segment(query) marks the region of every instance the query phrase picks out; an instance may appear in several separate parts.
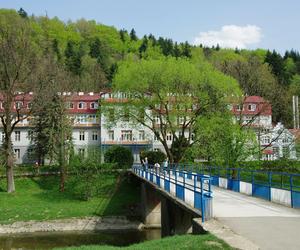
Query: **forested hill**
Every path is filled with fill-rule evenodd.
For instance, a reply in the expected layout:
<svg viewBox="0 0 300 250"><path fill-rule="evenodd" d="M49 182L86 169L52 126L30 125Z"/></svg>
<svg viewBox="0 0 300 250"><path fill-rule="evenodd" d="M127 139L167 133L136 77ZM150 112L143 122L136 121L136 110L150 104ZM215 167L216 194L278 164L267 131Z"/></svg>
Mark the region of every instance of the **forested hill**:
<svg viewBox="0 0 300 250"><path fill-rule="evenodd" d="M156 37L150 34L140 38L136 34L135 30L128 31L123 29L119 30L113 27L82 19L75 22L71 21L64 22L56 18L49 18L45 16L29 16L22 8L17 12L13 10L0 9L0 18L4 18L14 24L16 19L22 18L24 22L29 22L32 29L32 42L36 47L37 53L45 55L51 54L56 58L57 62L63 65L75 78L73 90L90 91L98 91L105 87L110 87L114 75L120 62L128 57L133 57L137 60L141 59L154 58L159 60L166 56L190 58L194 63L204 60L209 62L220 71L237 79L245 95L259 95L270 101L273 107L273 122L281 121L287 126L291 126L292 121L291 106L292 95L300 95L300 56L298 52L293 50L287 50L284 56L274 51L269 51L260 49L254 50L223 49L218 46L211 48L201 46L193 46L188 43L177 43L168 38Z"/></svg>

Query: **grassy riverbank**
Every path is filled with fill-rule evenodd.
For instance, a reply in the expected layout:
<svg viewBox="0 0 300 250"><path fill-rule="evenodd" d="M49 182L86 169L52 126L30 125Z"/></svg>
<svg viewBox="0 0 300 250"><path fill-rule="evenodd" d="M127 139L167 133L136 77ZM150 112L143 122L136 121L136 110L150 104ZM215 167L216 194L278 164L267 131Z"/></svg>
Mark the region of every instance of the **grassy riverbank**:
<svg viewBox="0 0 300 250"><path fill-rule="evenodd" d="M145 250L162 249L166 250L183 249L187 249L191 250L195 249L210 250L216 250L220 249L225 250L229 250L233 249L227 244L223 241L210 234L206 234L202 235L185 235L169 237L157 240L147 241L137 244L126 247L100 246L102 245L96 246L83 246L79 247L59 248L55 250L115 250L119 249L126 250Z"/></svg>
<svg viewBox="0 0 300 250"><path fill-rule="evenodd" d="M60 177L56 176L29 178L18 178L15 180L16 188L16 192L12 194L5 193L6 179L0 179L0 224L8 224L16 221L41 220L46 220L66 218L76 217L95 216L124 215L131 215L133 209L139 201L139 187L129 183L127 178L118 179L119 175L112 173L106 173L101 176L99 190L97 196L92 198L87 201L79 200L72 191L72 187L68 186L64 194L58 191Z"/></svg>

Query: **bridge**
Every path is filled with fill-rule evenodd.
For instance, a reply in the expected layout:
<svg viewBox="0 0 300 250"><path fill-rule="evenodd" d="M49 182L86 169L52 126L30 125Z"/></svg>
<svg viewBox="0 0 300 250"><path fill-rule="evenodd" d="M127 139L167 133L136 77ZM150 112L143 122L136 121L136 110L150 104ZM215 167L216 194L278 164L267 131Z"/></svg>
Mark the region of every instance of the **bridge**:
<svg viewBox="0 0 300 250"><path fill-rule="evenodd" d="M140 165L134 165L131 172L142 182L142 201L145 221L145 225L161 225L162 236L181 233L209 231L238 249L300 249L300 238L298 234L300 226L300 210L295 208L300 208L300 188L299 183L300 175L293 174L243 170L230 168L226 169L210 168L202 169L198 167L185 165L179 166L169 166L165 168L144 167Z"/></svg>

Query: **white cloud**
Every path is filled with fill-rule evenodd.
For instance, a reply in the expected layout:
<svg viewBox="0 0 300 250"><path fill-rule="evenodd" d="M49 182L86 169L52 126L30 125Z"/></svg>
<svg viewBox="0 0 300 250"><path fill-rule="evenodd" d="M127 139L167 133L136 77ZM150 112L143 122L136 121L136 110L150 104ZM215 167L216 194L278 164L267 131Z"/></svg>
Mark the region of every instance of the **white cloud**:
<svg viewBox="0 0 300 250"><path fill-rule="evenodd" d="M212 46L216 46L218 43L220 47L227 48L241 48L239 49L245 48L249 45L259 43L262 37L261 28L257 26L253 25L240 26L234 25L225 25L219 31L215 31L201 32L198 37L195 38L193 42L194 45L200 45L200 44L211 47Z"/></svg>

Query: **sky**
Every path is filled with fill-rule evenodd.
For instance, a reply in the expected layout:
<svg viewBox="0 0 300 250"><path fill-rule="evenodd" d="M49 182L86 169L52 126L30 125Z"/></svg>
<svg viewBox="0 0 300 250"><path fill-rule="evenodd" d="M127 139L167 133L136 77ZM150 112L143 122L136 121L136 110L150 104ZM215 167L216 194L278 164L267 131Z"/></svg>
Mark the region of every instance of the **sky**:
<svg viewBox="0 0 300 250"><path fill-rule="evenodd" d="M119 29L124 28L128 30L135 29L139 37L151 33L157 37L162 36L181 42L187 41L193 44L202 44L210 46L219 44L221 47L254 49L258 48L275 49L283 54L285 50L295 49L300 51L300 34L299 30L300 18L300 1L295 0L191 0L75 0L0 0L0 8L12 8L18 10L21 6L28 14L56 16L65 21L84 18L89 20L93 19L100 23L113 26Z"/></svg>

